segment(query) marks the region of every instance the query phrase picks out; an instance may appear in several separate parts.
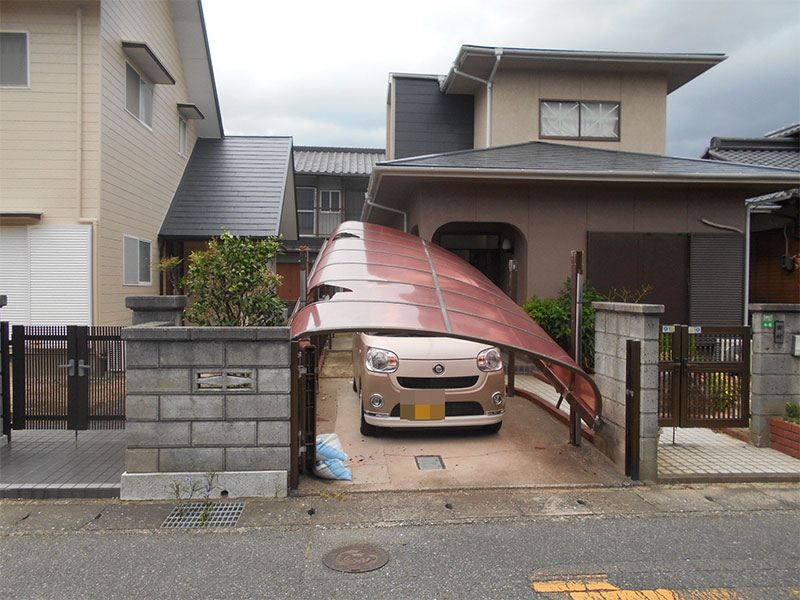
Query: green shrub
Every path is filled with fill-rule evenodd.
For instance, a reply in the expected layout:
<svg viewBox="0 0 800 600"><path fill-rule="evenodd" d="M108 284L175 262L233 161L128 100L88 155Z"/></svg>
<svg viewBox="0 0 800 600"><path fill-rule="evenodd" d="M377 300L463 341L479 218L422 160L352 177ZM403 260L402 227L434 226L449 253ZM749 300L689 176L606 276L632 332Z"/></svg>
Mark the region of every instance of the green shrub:
<svg viewBox="0 0 800 600"><path fill-rule="evenodd" d="M800 424L800 404L792 402L786 402L786 415L783 419L793 423Z"/></svg>
<svg viewBox="0 0 800 600"><path fill-rule="evenodd" d="M522 307L545 331L560 346L569 353L571 329L570 325L571 307L571 277L564 284L557 298L553 299L534 296L525 302ZM581 339L583 358L583 366L587 368L594 368L594 334L595 312L591 305L593 302L606 300L590 282L586 281L584 286L583 297L583 313Z"/></svg>
<svg viewBox="0 0 800 600"><path fill-rule="evenodd" d="M270 268L281 249L281 242L277 237L260 240L235 236L226 231L219 237L210 241L207 250L191 252L188 273L181 282L190 298L190 303L184 312L186 319L203 326L273 326L283 323L283 303L277 293L282 278Z"/></svg>

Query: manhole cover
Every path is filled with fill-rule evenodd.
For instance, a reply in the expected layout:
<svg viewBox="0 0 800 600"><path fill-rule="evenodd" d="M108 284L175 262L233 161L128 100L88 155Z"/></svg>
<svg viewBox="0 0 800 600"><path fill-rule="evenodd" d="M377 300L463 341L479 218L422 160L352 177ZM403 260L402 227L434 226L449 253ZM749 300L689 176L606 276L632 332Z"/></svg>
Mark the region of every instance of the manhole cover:
<svg viewBox="0 0 800 600"><path fill-rule="evenodd" d="M415 458L419 470L442 470L446 468L441 457L437 455L430 455L428 456L416 456Z"/></svg>
<svg viewBox="0 0 800 600"><path fill-rule="evenodd" d="M336 549L328 553L323 559L323 563L328 567L334 570L352 573L360 573L372 571L380 568L387 564L389 560L389 553L378 547L364 544L357 544Z"/></svg>

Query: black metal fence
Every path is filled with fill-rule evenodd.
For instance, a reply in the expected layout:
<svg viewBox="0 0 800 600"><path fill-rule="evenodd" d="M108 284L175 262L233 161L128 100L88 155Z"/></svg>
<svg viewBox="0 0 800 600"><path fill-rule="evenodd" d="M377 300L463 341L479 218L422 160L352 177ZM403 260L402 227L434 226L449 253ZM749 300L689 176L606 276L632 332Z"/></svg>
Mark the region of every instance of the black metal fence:
<svg viewBox="0 0 800 600"><path fill-rule="evenodd" d="M125 424L125 396L126 392L125 345L121 338L122 327L50 326L19 326L11 327L10 360L10 376L11 402L5 400L11 429L123 429Z"/></svg>

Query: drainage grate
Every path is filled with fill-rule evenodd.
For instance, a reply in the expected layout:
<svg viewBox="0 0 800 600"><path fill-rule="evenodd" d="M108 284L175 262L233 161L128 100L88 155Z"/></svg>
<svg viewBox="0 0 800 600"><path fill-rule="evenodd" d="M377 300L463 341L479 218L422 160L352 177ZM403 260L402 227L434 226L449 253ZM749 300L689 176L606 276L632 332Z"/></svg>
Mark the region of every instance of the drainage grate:
<svg viewBox="0 0 800 600"><path fill-rule="evenodd" d="M446 468L441 457L437 455L430 455L428 456L416 456L415 458L419 470L442 470Z"/></svg>
<svg viewBox="0 0 800 600"><path fill-rule="evenodd" d="M375 546L363 544L356 544L336 549L330 552L323 558L323 562L328 568L339 571L351 573L360 573L372 571L380 568L387 564L389 560L389 553L381 548Z"/></svg>
<svg viewBox="0 0 800 600"><path fill-rule="evenodd" d="M211 527L235 527L244 507L244 502L219 502L214 504L204 522L202 518L204 504L199 502L184 505L182 516L179 508L175 507L162 523L161 528L188 528Z"/></svg>

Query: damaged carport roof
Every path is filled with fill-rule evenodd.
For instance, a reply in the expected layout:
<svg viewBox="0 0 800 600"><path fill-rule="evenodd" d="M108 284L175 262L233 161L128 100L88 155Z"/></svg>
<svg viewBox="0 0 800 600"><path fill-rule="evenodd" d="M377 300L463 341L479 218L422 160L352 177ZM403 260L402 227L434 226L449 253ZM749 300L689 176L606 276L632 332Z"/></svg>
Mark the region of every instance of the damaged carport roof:
<svg viewBox="0 0 800 600"><path fill-rule="evenodd" d="M518 306L478 270L446 250L415 236L382 226L358 222L345 222L336 229L318 257L309 280L309 298L317 300L296 310L290 321L293 339L317 334L352 331L428 333L481 341L526 354L532 358L544 375L590 425L597 424L601 411L601 396L593 380Z"/></svg>

